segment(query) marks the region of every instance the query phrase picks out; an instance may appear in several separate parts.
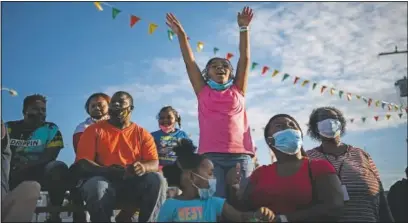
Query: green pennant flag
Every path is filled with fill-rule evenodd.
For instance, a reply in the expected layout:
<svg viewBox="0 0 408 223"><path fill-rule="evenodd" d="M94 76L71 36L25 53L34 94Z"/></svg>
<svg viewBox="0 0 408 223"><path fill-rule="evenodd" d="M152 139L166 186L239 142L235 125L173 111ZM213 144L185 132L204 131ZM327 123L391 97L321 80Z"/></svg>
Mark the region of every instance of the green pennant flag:
<svg viewBox="0 0 408 223"><path fill-rule="evenodd" d="M215 56L216 54L219 50L218 48L214 47L213 52Z"/></svg>
<svg viewBox="0 0 408 223"><path fill-rule="evenodd" d="M363 101L366 103L368 103L367 99L364 97L362 97Z"/></svg>
<svg viewBox="0 0 408 223"><path fill-rule="evenodd" d="M341 99L344 92L343 91L339 91L339 96Z"/></svg>
<svg viewBox="0 0 408 223"><path fill-rule="evenodd" d="M366 117L362 117L362 122L365 123L366 119Z"/></svg>
<svg viewBox="0 0 408 223"><path fill-rule="evenodd" d="M121 11L119 9L113 8L112 9L112 17L114 20Z"/></svg>
<svg viewBox="0 0 408 223"><path fill-rule="evenodd" d="M400 113L398 115L400 119L402 117L403 113Z"/></svg>
<svg viewBox="0 0 408 223"><path fill-rule="evenodd" d="M312 90L314 90L316 88L317 84L318 83L313 83Z"/></svg>
<svg viewBox="0 0 408 223"><path fill-rule="evenodd" d="M290 75L286 73L285 73L282 79L282 81L286 80Z"/></svg>
<svg viewBox="0 0 408 223"><path fill-rule="evenodd" d="M259 63L253 62L251 68L251 70L254 70L258 64Z"/></svg>
<svg viewBox="0 0 408 223"><path fill-rule="evenodd" d="M168 37L171 42L173 40L174 32L172 30L168 30Z"/></svg>

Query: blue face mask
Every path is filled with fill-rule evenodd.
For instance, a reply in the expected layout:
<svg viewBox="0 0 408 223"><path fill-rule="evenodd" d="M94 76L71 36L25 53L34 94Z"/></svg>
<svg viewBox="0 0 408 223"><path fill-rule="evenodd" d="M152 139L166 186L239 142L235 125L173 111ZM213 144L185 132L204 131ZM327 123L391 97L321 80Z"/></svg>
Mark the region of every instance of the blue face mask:
<svg viewBox="0 0 408 223"><path fill-rule="evenodd" d="M194 187L196 187L198 190L199 195L201 199L207 199L211 197L215 194L216 190L216 180L215 178L209 179L207 179L195 173L192 173L195 175L201 178L202 179L207 180L209 184L209 188L200 188L193 183L192 183Z"/></svg>
<svg viewBox="0 0 408 223"><path fill-rule="evenodd" d="M301 134L302 133L298 130L290 129L285 129L287 130L280 131L275 133L271 138L273 138L276 144L272 145L271 145L281 152L289 155L293 155L297 153L301 149L303 142Z"/></svg>
<svg viewBox="0 0 408 223"><path fill-rule="evenodd" d="M233 79L231 79L227 82L223 84L218 83L214 81L211 79L210 78L207 82L208 86L212 89L220 91L227 89L233 84Z"/></svg>
<svg viewBox="0 0 408 223"><path fill-rule="evenodd" d="M340 135L341 133L341 123L339 120L335 119L326 119L317 123L317 127L320 135L326 138L334 138Z"/></svg>

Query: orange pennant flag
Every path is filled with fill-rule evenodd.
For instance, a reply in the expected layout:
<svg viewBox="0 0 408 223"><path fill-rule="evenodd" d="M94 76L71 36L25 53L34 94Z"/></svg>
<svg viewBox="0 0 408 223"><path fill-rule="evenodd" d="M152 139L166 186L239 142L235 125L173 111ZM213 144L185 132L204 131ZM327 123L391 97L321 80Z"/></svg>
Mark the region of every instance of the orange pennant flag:
<svg viewBox="0 0 408 223"><path fill-rule="evenodd" d="M132 15L130 17L130 27L132 28L137 22L141 20L139 17Z"/></svg>
<svg viewBox="0 0 408 223"><path fill-rule="evenodd" d="M321 88L321 92L322 94L327 87L326 86L322 86Z"/></svg>
<svg viewBox="0 0 408 223"><path fill-rule="evenodd" d="M374 118L377 122L379 118L379 116L374 116Z"/></svg>
<svg viewBox="0 0 408 223"><path fill-rule="evenodd" d="M148 32L151 36L156 29L157 29L158 25L153 23L149 23L148 30Z"/></svg>
<svg viewBox="0 0 408 223"><path fill-rule="evenodd" d="M372 104L372 99L370 98L368 101L368 105L370 108L371 102Z"/></svg>
<svg viewBox="0 0 408 223"><path fill-rule="evenodd" d="M309 83L311 81L308 80L307 80L303 81L304 82L300 85L303 87Z"/></svg>
<svg viewBox="0 0 408 223"><path fill-rule="evenodd" d="M351 101L352 97L352 94L351 93L347 93L347 100L350 101Z"/></svg>
<svg viewBox="0 0 408 223"><path fill-rule="evenodd" d="M272 77L275 77L279 72L279 71L275 69L272 75Z"/></svg>
<svg viewBox="0 0 408 223"><path fill-rule="evenodd" d="M332 95L334 95L335 91L335 88L331 88L330 93Z"/></svg>
<svg viewBox="0 0 408 223"><path fill-rule="evenodd" d="M95 7L100 11L103 11L103 9L100 3L101 2L94 2Z"/></svg>
<svg viewBox="0 0 408 223"><path fill-rule="evenodd" d="M264 66L262 69L262 75L265 75L266 73L270 68L268 66Z"/></svg>
<svg viewBox="0 0 408 223"><path fill-rule="evenodd" d="M226 58L228 60L230 60L234 55L231 53L227 53Z"/></svg>
<svg viewBox="0 0 408 223"><path fill-rule="evenodd" d="M301 77L295 76L294 82L295 86L296 84L300 78Z"/></svg>
<svg viewBox="0 0 408 223"><path fill-rule="evenodd" d="M389 120L391 116L392 115L388 114L386 116L387 120Z"/></svg>

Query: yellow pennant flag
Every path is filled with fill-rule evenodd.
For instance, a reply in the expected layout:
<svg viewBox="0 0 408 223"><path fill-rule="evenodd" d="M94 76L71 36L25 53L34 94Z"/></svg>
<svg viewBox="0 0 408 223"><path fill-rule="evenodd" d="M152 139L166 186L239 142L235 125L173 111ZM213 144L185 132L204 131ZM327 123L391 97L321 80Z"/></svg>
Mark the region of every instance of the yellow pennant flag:
<svg viewBox="0 0 408 223"><path fill-rule="evenodd" d="M362 97L360 95L356 95L356 98L359 99Z"/></svg>
<svg viewBox="0 0 408 223"><path fill-rule="evenodd" d="M204 43L200 41L198 42L197 43L197 52L201 52L204 46Z"/></svg>
<svg viewBox="0 0 408 223"><path fill-rule="evenodd" d="M272 77L275 77L279 72L279 71L275 69L272 75Z"/></svg>
<svg viewBox="0 0 408 223"><path fill-rule="evenodd" d="M100 11L103 11L103 9L100 3L101 2L94 2L95 7Z"/></svg>
<svg viewBox="0 0 408 223"><path fill-rule="evenodd" d="M309 83L311 81L307 80L304 80L301 85L303 87Z"/></svg>
<svg viewBox="0 0 408 223"><path fill-rule="evenodd" d="M153 32L157 29L158 25L153 23L149 23L148 32L150 35L154 33Z"/></svg>
<svg viewBox="0 0 408 223"><path fill-rule="evenodd" d="M389 120L391 116L392 115L388 114L386 116L387 120Z"/></svg>
<svg viewBox="0 0 408 223"><path fill-rule="evenodd" d="M379 108L380 102L378 99L375 104L377 108L378 106Z"/></svg>
<svg viewBox="0 0 408 223"><path fill-rule="evenodd" d="M334 87L333 89L332 87L330 91L331 95L334 95L335 91Z"/></svg>

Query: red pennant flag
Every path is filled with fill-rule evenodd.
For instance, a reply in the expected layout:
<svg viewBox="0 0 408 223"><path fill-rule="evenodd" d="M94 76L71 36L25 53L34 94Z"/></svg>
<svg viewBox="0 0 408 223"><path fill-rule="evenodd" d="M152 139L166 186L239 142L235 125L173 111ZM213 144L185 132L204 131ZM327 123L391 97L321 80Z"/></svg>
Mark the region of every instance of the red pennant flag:
<svg viewBox="0 0 408 223"><path fill-rule="evenodd" d="M132 15L131 14L130 21L130 27L132 28L137 22L141 20L139 17Z"/></svg>
<svg viewBox="0 0 408 223"><path fill-rule="evenodd" d="M327 87L328 86L322 86L321 89L321 93L325 92L324 91Z"/></svg>
<svg viewBox="0 0 408 223"><path fill-rule="evenodd" d="M374 116L374 118L377 122L379 118L379 116Z"/></svg>
<svg viewBox="0 0 408 223"><path fill-rule="evenodd" d="M295 76L294 82L295 86L296 84L300 78L301 77Z"/></svg>
<svg viewBox="0 0 408 223"><path fill-rule="evenodd" d="M370 108L371 102L372 104L372 99L370 98L368 101L368 105Z"/></svg>
<svg viewBox="0 0 408 223"><path fill-rule="evenodd" d="M268 66L264 66L262 70L262 75L266 75L265 74L270 68Z"/></svg>
<svg viewBox="0 0 408 223"><path fill-rule="evenodd" d="M227 53L226 58L228 60L230 60L234 55L231 53Z"/></svg>
<svg viewBox="0 0 408 223"><path fill-rule="evenodd" d="M391 116L392 115L388 114L386 116L387 120L389 120Z"/></svg>

